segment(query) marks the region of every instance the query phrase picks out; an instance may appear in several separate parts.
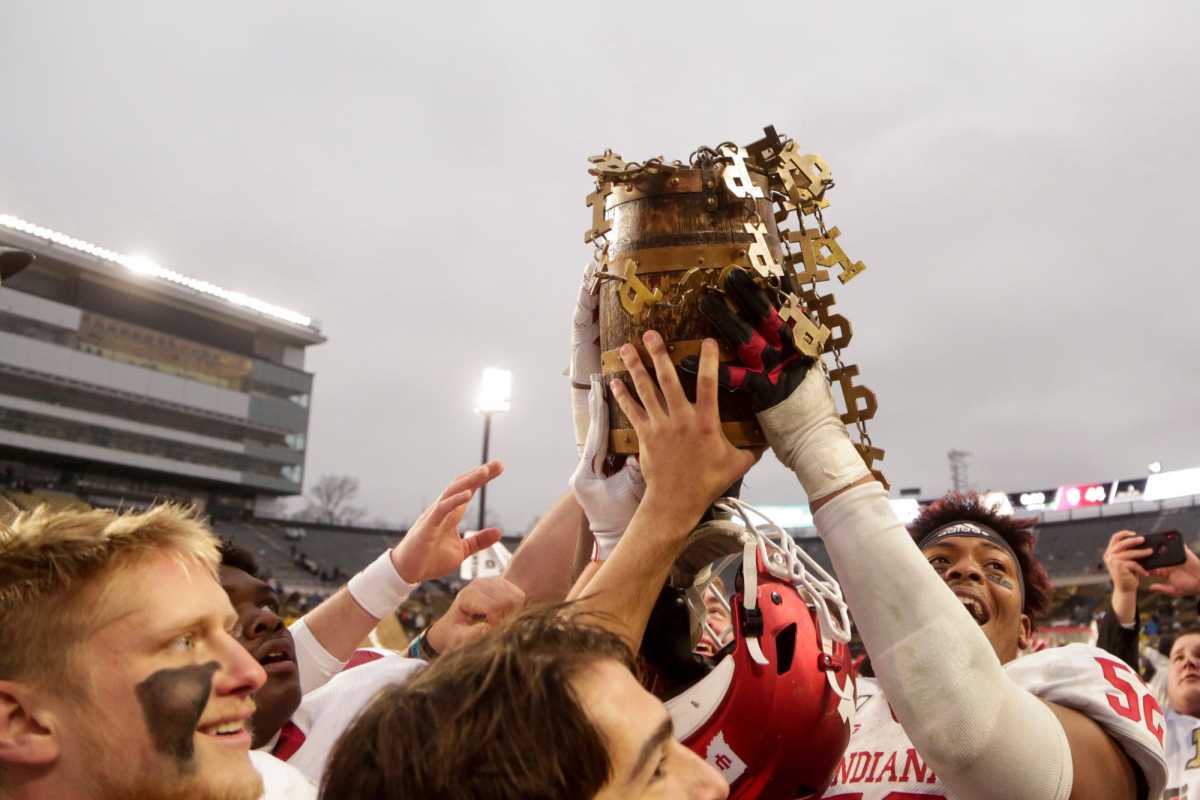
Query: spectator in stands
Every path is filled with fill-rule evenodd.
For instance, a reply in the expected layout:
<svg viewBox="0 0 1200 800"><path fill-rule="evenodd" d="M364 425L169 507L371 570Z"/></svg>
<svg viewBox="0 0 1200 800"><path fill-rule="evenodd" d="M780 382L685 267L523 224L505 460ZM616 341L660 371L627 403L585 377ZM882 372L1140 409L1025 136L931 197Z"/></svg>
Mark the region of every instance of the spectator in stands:
<svg viewBox="0 0 1200 800"><path fill-rule="evenodd" d="M1151 592L1174 598L1176 603L1182 597L1200 594L1200 562L1190 548L1185 546L1185 563L1177 567L1148 572L1136 561L1152 554L1151 548L1139 547L1146 539L1134 531L1122 530L1113 534L1104 553L1104 562L1113 584L1108 610L1099 618L1097 644L1133 666L1138 666L1139 658L1154 671L1149 683L1151 690L1160 701L1167 701L1168 674L1166 657L1173 648L1174 638L1165 635L1158 649L1140 645L1141 626L1138 610L1138 593L1141 580L1150 577L1166 578L1166 583L1153 583L1148 587Z"/></svg>
<svg viewBox="0 0 1200 800"><path fill-rule="evenodd" d="M229 634L237 617L216 580L218 557L213 534L189 511L162 504L142 513L34 510L0 530L0 796L25 799L68 800L75 798L178 798L255 800L264 789L255 765L268 777L268 797L312 797L316 791L290 768L261 753L248 758L253 694L266 680L262 669Z"/></svg>
<svg viewBox="0 0 1200 800"><path fill-rule="evenodd" d="M1165 682L1165 743L1168 767L1168 783L1164 798L1179 798L1183 800L1200 800L1200 627L1182 629L1170 642L1165 668L1158 670L1154 680ZM1164 579L1149 586L1151 591L1175 598L1200 596L1200 560L1190 547L1185 547L1185 562L1181 566L1153 570L1148 573L1137 564L1129 565L1131 560L1150 555L1151 549L1138 547L1145 538L1132 531L1120 531L1114 534L1105 553L1105 561L1113 578L1112 617L1101 621L1101 641L1112 647L1110 652L1127 659L1137 657L1138 623L1136 595L1140 577L1152 577ZM1147 654L1152 661L1162 664L1154 655Z"/></svg>
<svg viewBox="0 0 1200 800"><path fill-rule="evenodd" d="M476 800L520 797L524 800L674 798L693 800L727 797L728 786L714 769L674 739L668 711L634 678L634 658L625 641L601 626L577 618L565 619L552 607L523 614L478 643L447 656L405 685L384 689L349 728L335 748L322 782L322 796L331 800L381 800L446 797Z"/></svg>
<svg viewBox="0 0 1200 800"><path fill-rule="evenodd" d="M1164 797L1174 797L1195 800L1200 797L1200 627L1192 627L1182 631L1176 636L1169 652L1167 668L1166 742L1169 776L1168 787ZM1200 568L1195 577L1200 582ZM1195 590L1200 593L1200 585Z"/></svg>
<svg viewBox="0 0 1200 800"><path fill-rule="evenodd" d="M1145 541L1144 537L1133 531L1123 530L1113 534L1103 556L1103 562L1108 571L1113 587L1108 608L1102 615L1099 623L1097 645L1120 658L1134 668L1139 664L1138 649L1139 636L1137 607L1139 582L1150 575L1136 560L1151 555L1152 549L1138 547Z"/></svg>

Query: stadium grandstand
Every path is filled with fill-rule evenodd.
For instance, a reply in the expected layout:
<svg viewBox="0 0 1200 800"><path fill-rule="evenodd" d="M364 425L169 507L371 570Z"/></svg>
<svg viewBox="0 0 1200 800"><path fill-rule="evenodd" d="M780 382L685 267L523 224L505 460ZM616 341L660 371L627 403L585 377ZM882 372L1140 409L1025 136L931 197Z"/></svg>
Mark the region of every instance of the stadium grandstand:
<svg viewBox="0 0 1200 800"><path fill-rule="evenodd" d="M302 490L313 375L304 369L306 348L326 341L317 323L304 315L176 273L146 259L118 253L9 215L0 214L0 245L34 253L33 263L4 278L0 290L0 480L17 506L38 502L134 506L166 498L192 503L216 518L252 517L259 499L299 494Z"/></svg>
<svg viewBox="0 0 1200 800"><path fill-rule="evenodd" d="M317 322L305 315L176 273L146 259L122 254L1 213L0 246L32 252L36 260L16 270L5 269L0 287L0 520L44 503L56 507L139 507L164 498L194 504L209 516L217 533L255 553L267 576L302 609L330 593L404 532L322 524L262 516L263 501L302 493L313 375L304 369L306 348L326 341ZM1014 492L988 492L989 501L1006 513L1038 516L1038 551L1056 586L1055 606L1046 622L1050 629L1076 633L1091 620L1110 589L1101 556L1112 533L1125 528L1144 533L1175 529L1200 550L1200 468L1150 474L1146 477ZM830 564L806 506L762 507L824 567ZM447 605L464 580L449 576L426 587L410 604L416 622ZM1175 621L1196 619L1196 608L1143 593L1149 615ZM901 519L912 519L927 500L904 498L893 501ZM517 549L520 537L503 541L506 552Z"/></svg>
<svg viewBox="0 0 1200 800"><path fill-rule="evenodd" d="M283 592L297 614L318 602L401 537L403 531L336 526L263 516L271 499L302 494L313 374L305 370L305 348L325 342L318 322L304 315L14 217L0 213L0 253L6 253L0 284L0 522L32 508L144 507L160 499L194 504L208 516L216 533L256 554L265 576ZM423 586L410 603L414 625L447 606L462 582L456 575ZM23 251L35 255L31 263L10 256Z"/></svg>

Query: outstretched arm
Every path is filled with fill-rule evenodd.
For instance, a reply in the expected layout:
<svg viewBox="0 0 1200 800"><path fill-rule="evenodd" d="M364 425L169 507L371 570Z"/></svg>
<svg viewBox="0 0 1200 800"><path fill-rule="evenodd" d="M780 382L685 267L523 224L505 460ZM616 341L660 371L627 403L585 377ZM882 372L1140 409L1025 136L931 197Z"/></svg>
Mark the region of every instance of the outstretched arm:
<svg viewBox="0 0 1200 800"><path fill-rule="evenodd" d="M650 614L672 564L706 509L756 462L756 455L733 447L722 433L716 399L718 351L715 341L706 340L702 346L695 404L688 402L661 336L652 330L643 337L658 376L657 387L632 345L624 345L620 355L632 378L639 399L635 399L621 381L611 383L615 398L638 435L641 468L646 484L645 496L609 558L598 567L578 605L582 609L600 612L609 627L637 651Z"/></svg>
<svg viewBox="0 0 1200 800"><path fill-rule="evenodd" d="M598 376L594 376L588 402L589 426L580 459L570 479L571 491L552 512L542 519L516 554L506 573L507 577L522 588L532 600L559 600L576 597L599 566L591 566L608 558L628 526L645 492L645 484L638 461L631 457L614 475L604 476L602 469L607 453L609 425L603 385Z"/></svg>
<svg viewBox="0 0 1200 800"><path fill-rule="evenodd" d="M955 795L990 800L1018 797L1034 800L1135 799L1136 785L1130 761L1097 722L1074 710L1042 701L1010 679L985 635L922 555L893 513L881 486L873 481L838 494L816 511L814 517L879 680L896 716L917 749Z"/></svg>
<svg viewBox="0 0 1200 800"><path fill-rule="evenodd" d="M1140 579L1149 575L1137 560L1151 554L1153 549L1138 546L1144 543L1144 538L1135 532L1122 530L1113 534L1103 556L1103 560L1113 584L1113 592L1110 598L1110 606L1099 618L1097 645L1120 658L1128 664L1136 665L1138 661L1138 629L1137 598Z"/></svg>
<svg viewBox="0 0 1200 800"><path fill-rule="evenodd" d="M500 539L500 531L492 527L463 538L457 531L474 491L502 473L504 467L496 460L457 477L421 516L397 545L351 579L348 584L303 617L293 626L304 691L311 691L337 672L383 617L395 610L422 581L442 576L454 570L467 556L491 546Z"/></svg>
<svg viewBox="0 0 1200 800"><path fill-rule="evenodd" d="M572 492L567 491L537 523L517 550L504 573L505 578L523 590L528 602L556 602L565 598L576 576L574 569L581 527L585 523L583 513Z"/></svg>
<svg viewBox="0 0 1200 800"><path fill-rule="evenodd" d="M736 316L720 298L706 297L704 307L736 349L743 366L724 369L721 383L748 391L759 412L757 417L777 457L796 473L815 511L814 517L879 680L895 714L915 746L954 795L989 800L1062 800L1087 797L1134 800L1130 763L1094 721L1066 709L1052 708L1010 679L985 635L922 555L890 507L885 490L872 477L853 446L836 411L823 369L798 355L778 314L747 274L735 270L725 286L741 312ZM1089 772L1073 782L1075 763L1089 763Z"/></svg>
<svg viewBox="0 0 1200 800"><path fill-rule="evenodd" d="M574 599L598 568L595 562L605 560L632 517L645 486L635 460L631 460L615 475L605 477L600 468L607 452L608 414L602 390L598 293L593 292L598 264L594 260L585 268L572 318L569 375L573 428L580 461L570 480L571 489L538 524L518 549L504 576L524 590L530 602Z"/></svg>

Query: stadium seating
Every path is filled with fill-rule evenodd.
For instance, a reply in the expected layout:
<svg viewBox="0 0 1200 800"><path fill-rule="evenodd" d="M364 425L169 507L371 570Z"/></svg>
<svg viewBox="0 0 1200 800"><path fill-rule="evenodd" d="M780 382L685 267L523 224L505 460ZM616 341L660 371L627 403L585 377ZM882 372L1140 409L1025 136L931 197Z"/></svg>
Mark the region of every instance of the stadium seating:
<svg viewBox="0 0 1200 800"><path fill-rule="evenodd" d="M309 593L328 594L398 540L400 534L385 535L375 530L359 530L321 526L310 526L305 523L249 522L214 521L213 526L218 536L225 538L255 554L264 575L277 579L287 590Z"/></svg>
<svg viewBox="0 0 1200 800"><path fill-rule="evenodd" d="M36 489L29 491L9 490L0 491L0 522L11 520L22 511L30 511L42 505L48 506L52 510L65 510L70 509L85 510L89 508L88 504L78 497L70 493L43 489Z"/></svg>
<svg viewBox="0 0 1200 800"><path fill-rule="evenodd" d="M1108 575L1102 561L1102 555L1112 534L1118 530L1127 529L1145 533L1172 530L1181 530L1186 542L1195 549L1200 550L1200 506L1190 506L1155 508L1139 513L1048 521L1038 525L1037 553L1057 586L1107 583ZM809 528L801 532L806 537L798 539L801 547L827 570L832 568L823 544Z"/></svg>

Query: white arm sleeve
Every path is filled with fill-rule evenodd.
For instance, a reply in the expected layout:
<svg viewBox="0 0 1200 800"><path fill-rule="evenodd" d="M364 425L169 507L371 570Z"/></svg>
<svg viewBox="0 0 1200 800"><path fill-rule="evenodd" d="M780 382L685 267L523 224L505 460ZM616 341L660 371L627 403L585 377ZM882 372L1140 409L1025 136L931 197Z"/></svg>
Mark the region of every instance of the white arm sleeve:
<svg viewBox="0 0 1200 800"><path fill-rule="evenodd" d="M346 663L339 660L322 646L301 617L288 629L292 634L302 694L306 694L323 685L331 678L342 670Z"/></svg>
<svg viewBox="0 0 1200 800"><path fill-rule="evenodd" d="M848 490L815 513L815 525L825 544L878 679L898 719L920 755L931 765L953 796L984 800L1067 800L1074 781L1070 748L1063 728L1049 707L1010 679L983 632L923 556L893 512L882 487L874 482Z"/></svg>

